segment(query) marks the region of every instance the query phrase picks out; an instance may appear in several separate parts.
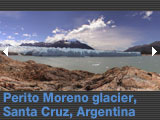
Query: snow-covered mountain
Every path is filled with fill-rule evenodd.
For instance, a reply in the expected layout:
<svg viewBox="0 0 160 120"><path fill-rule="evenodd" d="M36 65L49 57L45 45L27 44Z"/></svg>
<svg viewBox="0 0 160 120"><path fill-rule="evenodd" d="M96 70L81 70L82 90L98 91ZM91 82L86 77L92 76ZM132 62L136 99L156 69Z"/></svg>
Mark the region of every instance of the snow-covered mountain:
<svg viewBox="0 0 160 120"><path fill-rule="evenodd" d="M4 47L11 46L10 44L1 44L0 42L0 47Z"/></svg>
<svg viewBox="0 0 160 120"><path fill-rule="evenodd" d="M33 43L24 43L19 46L27 46L42 47L47 47L62 48L72 48L87 49L92 49L93 51L93 48L86 44L76 40L62 40L52 43L39 42Z"/></svg>

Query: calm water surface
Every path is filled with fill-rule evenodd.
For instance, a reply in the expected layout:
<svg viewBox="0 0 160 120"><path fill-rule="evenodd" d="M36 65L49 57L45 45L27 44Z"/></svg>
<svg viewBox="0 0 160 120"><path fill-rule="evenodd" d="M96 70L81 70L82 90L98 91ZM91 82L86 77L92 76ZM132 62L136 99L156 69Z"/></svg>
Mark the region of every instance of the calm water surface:
<svg viewBox="0 0 160 120"><path fill-rule="evenodd" d="M16 60L22 61L33 60L39 63L46 64L50 65L54 67L60 67L65 68L71 70L83 70L96 73L102 73L111 68L116 67L120 67L128 65L129 66L134 66L136 67L147 71L160 73L160 56L147 56L129 57L44 57L26 56L9 56L12 58Z"/></svg>

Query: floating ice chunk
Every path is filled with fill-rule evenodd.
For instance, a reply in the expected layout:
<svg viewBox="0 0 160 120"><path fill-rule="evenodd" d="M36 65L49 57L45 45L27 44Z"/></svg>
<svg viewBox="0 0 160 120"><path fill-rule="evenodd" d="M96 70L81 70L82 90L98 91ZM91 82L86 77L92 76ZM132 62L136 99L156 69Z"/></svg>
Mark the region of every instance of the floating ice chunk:
<svg viewBox="0 0 160 120"><path fill-rule="evenodd" d="M106 69L109 69L108 65L107 67L106 65Z"/></svg>
<svg viewBox="0 0 160 120"><path fill-rule="evenodd" d="M101 64L96 63L98 64L92 64L92 66L99 66Z"/></svg>

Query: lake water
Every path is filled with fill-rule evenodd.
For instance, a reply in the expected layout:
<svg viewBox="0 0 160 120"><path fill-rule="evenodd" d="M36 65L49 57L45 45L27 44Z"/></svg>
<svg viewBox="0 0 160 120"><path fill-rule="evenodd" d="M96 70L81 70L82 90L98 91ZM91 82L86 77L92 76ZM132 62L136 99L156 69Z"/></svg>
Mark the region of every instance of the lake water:
<svg viewBox="0 0 160 120"><path fill-rule="evenodd" d="M9 56L12 58L16 60L22 61L33 60L39 63L46 64L50 65L54 67L60 67L65 68L71 70L83 70L96 73L102 73L111 68L115 67L130 66L134 66L136 67L147 71L160 73L160 56L146 56L128 57L46 57L28 56Z"/></svg>

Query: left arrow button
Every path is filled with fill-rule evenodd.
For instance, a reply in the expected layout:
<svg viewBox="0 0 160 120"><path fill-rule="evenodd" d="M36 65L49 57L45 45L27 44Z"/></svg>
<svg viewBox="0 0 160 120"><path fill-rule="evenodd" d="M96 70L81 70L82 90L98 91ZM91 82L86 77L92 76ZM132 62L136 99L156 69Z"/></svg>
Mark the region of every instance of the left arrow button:
<svg viewBox="0 0 160 120"><path fill-rule="evenodd" d="M6 50L3 51L7 57L8 55L8 47L4 49Z"/></svg>

